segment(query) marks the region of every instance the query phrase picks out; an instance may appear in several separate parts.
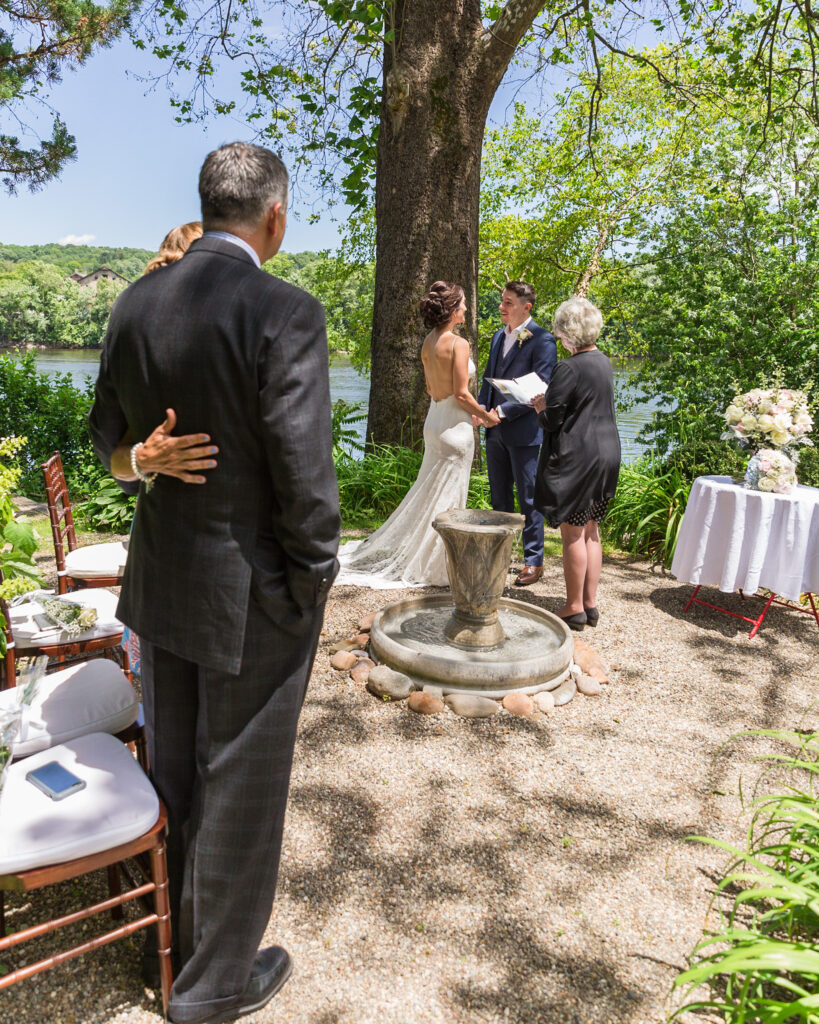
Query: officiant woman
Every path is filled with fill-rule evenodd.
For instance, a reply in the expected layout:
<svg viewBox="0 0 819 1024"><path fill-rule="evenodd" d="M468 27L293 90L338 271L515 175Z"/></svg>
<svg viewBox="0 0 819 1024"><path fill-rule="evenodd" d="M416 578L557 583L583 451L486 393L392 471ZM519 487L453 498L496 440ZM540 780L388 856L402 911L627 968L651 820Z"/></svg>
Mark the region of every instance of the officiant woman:
<svg viewBox="0 0 819 1024"><path fill-rule="evenodd" d="M535 504L551 528L560 528L567 602L556 612L573 630L582 630L585 625L598 625L597 592L602 562L599 525L615 492L619 474L621 451L615 416L613 371L608 357L596 347L603 323L600 311L586 298L574 297L560 305L554 315L553 333L570 355L558 363L552 375L547 394L533 400L544 434L536 478Z"/></svg>

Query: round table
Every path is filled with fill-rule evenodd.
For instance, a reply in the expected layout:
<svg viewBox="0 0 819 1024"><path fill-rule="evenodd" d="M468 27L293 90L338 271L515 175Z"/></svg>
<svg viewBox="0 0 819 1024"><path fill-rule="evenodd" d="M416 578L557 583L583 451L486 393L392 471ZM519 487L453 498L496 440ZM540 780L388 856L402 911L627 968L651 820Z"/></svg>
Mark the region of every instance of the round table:
<svg viewBox="0 0 819 1024"><path fill-rule="evenodd" d="M762 587L790 601L798 601L801 594L819 594L819 488L797 486L790 494L782 495L748 489L727 476L704 476L696 479L692 485L678 540L671 571L679 580L699 586L717 586L722 592L752 594ZM746 619L756 624L751 636L755 634L771 602L772 596L759 620ZM811 596L810 603L819 624L816 607Z"/></svg>

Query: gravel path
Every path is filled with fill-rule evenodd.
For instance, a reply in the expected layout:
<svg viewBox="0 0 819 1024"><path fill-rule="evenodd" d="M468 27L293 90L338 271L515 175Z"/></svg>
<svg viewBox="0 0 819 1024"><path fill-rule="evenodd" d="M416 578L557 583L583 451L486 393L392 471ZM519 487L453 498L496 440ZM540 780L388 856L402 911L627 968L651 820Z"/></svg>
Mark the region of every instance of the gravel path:
<svg viewBox="0 0 819 1024"><path fill-rule="evenodd" d="M278 897L266 939L284 944L296 960L294 978L270 1005L250 1019L259 1024L647 1024L665 1019L670 982L701 933L722 854L684 839L695 832L739 843L744 829L738 792L760 773L752 758L766 747L762 739L727 739L748 727L818 728L819 631L810 618L775 606L757 638L749 642L745 624L702 608L681 614L690 589L643 563L608 557L604 566L600 626L583 634L611 666L612 681L601 697L577 697L566 706L528 720L504 713L488 720L414 716L403 704L383 704L329 667L328 646L352 632L358 617L403 595L337 587L331 594L322 641L301 722L286 830ZM157 1000L138 980L138 937L60 967L0 994L0 1024L145 1024L158 1021ZM6 899L11 929L35 919L39 907L71 905L74 885L50 895ZM554 610L562 602L560 563L551 561L540 583L514 595Z"/></svg>

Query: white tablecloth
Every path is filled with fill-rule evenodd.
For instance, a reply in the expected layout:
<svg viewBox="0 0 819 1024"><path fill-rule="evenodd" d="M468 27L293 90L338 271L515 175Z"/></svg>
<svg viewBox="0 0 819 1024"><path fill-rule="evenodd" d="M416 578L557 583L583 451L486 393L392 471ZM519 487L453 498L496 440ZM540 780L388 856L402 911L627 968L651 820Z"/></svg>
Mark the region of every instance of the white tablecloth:
<svg viewBox="0 0 819 1024"><path fill-rule="evenodd" d="M714 585L724 592L742 591L751 595L761 586L789 600L797 600L803 592L819 593L819 489L799 485L790 495L778 495L747 489L724 476L698 477L692 485L671 570L679 580L693 584Z"/></svg>

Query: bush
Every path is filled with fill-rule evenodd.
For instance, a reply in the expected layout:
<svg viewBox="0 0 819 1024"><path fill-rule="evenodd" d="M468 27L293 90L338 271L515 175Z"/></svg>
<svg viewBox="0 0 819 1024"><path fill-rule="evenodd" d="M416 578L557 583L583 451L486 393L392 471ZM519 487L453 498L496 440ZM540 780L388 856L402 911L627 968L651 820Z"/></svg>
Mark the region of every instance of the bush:
<svg viewBox="0 0 819 1024"><path fill-rule="evenodd" d="M775 793L756 799L745 848L737 849L715 840L701 837L696 839L729 851L733 858L719 883L715 900L720 904L727 902L727 912L720 906L721 929L703 939L693 951L691 968L678 976L673 986L686 989L686 998L703 983L710 988L710 998L686 1001L675 1013L710 1011L727 1024L787 1024L800 1021L819 1024L819 802L815 788L819 773L819 733L766 731L753 734L774 737L788 746L787 752L765 757L772 765L788 769L792 776Z"/></svg>
<svg viewBox="0 0 819 1024"><path fill-rule="evenodd" d="M72 496L85 496L89 494L99 465L94 452L86 419L93 399L93 386L91 382L83 389L76 388L68 374L60 374L52 377L38 372L33 352L18 358L7 355L0 356L0 437L8 435L26 435L28 442L21 463L20 489L26 496L43 499L44 490L40 466L55 450L60 451Z"/></svg>
<svg viewBox="0 0 819 1024"><path fill-rule="evenodd" d="M74 511L76 517L83 527L96 532L112 531L118 533L128 533L136 508L137 497L125 494L115 479L99 465L99 469L88 482L92 496L75 506Z"/></svg>
<svg viewBox="0 0 819 1024"><path fill-rule="evenodd" d="M21 473L19 466L15 465L15 457L24 446L26 438L13 437L0 437L0 494L0 568L4 578L0 588L0 596L7 599L32 589L41 581L32 557L38 546L32 527L16 519L11 499L17 488ZM5 654L5 637L3 631L4 621L0 614L0 655Z"/></svg>
<svg viewBox="0 0 819 1024"><path fill-rule="evenodd" d="M635 463L622 466L616 494L602 523L602 532L605 540L619 549L650 557L668 566L672 561L690 489L690 482L676 466L665 469L653 456L647 456Z"/></svg>
<svg viewBox="0 0 819 1024"><path fill-rule="evenodd" d="M363 452L365 447L356 428L356 424L366 421L367 414L361 403L351 403L339 398L332 406L332 452L334 461L340 462L347 458L353 458L355 452Z"/></svg>

